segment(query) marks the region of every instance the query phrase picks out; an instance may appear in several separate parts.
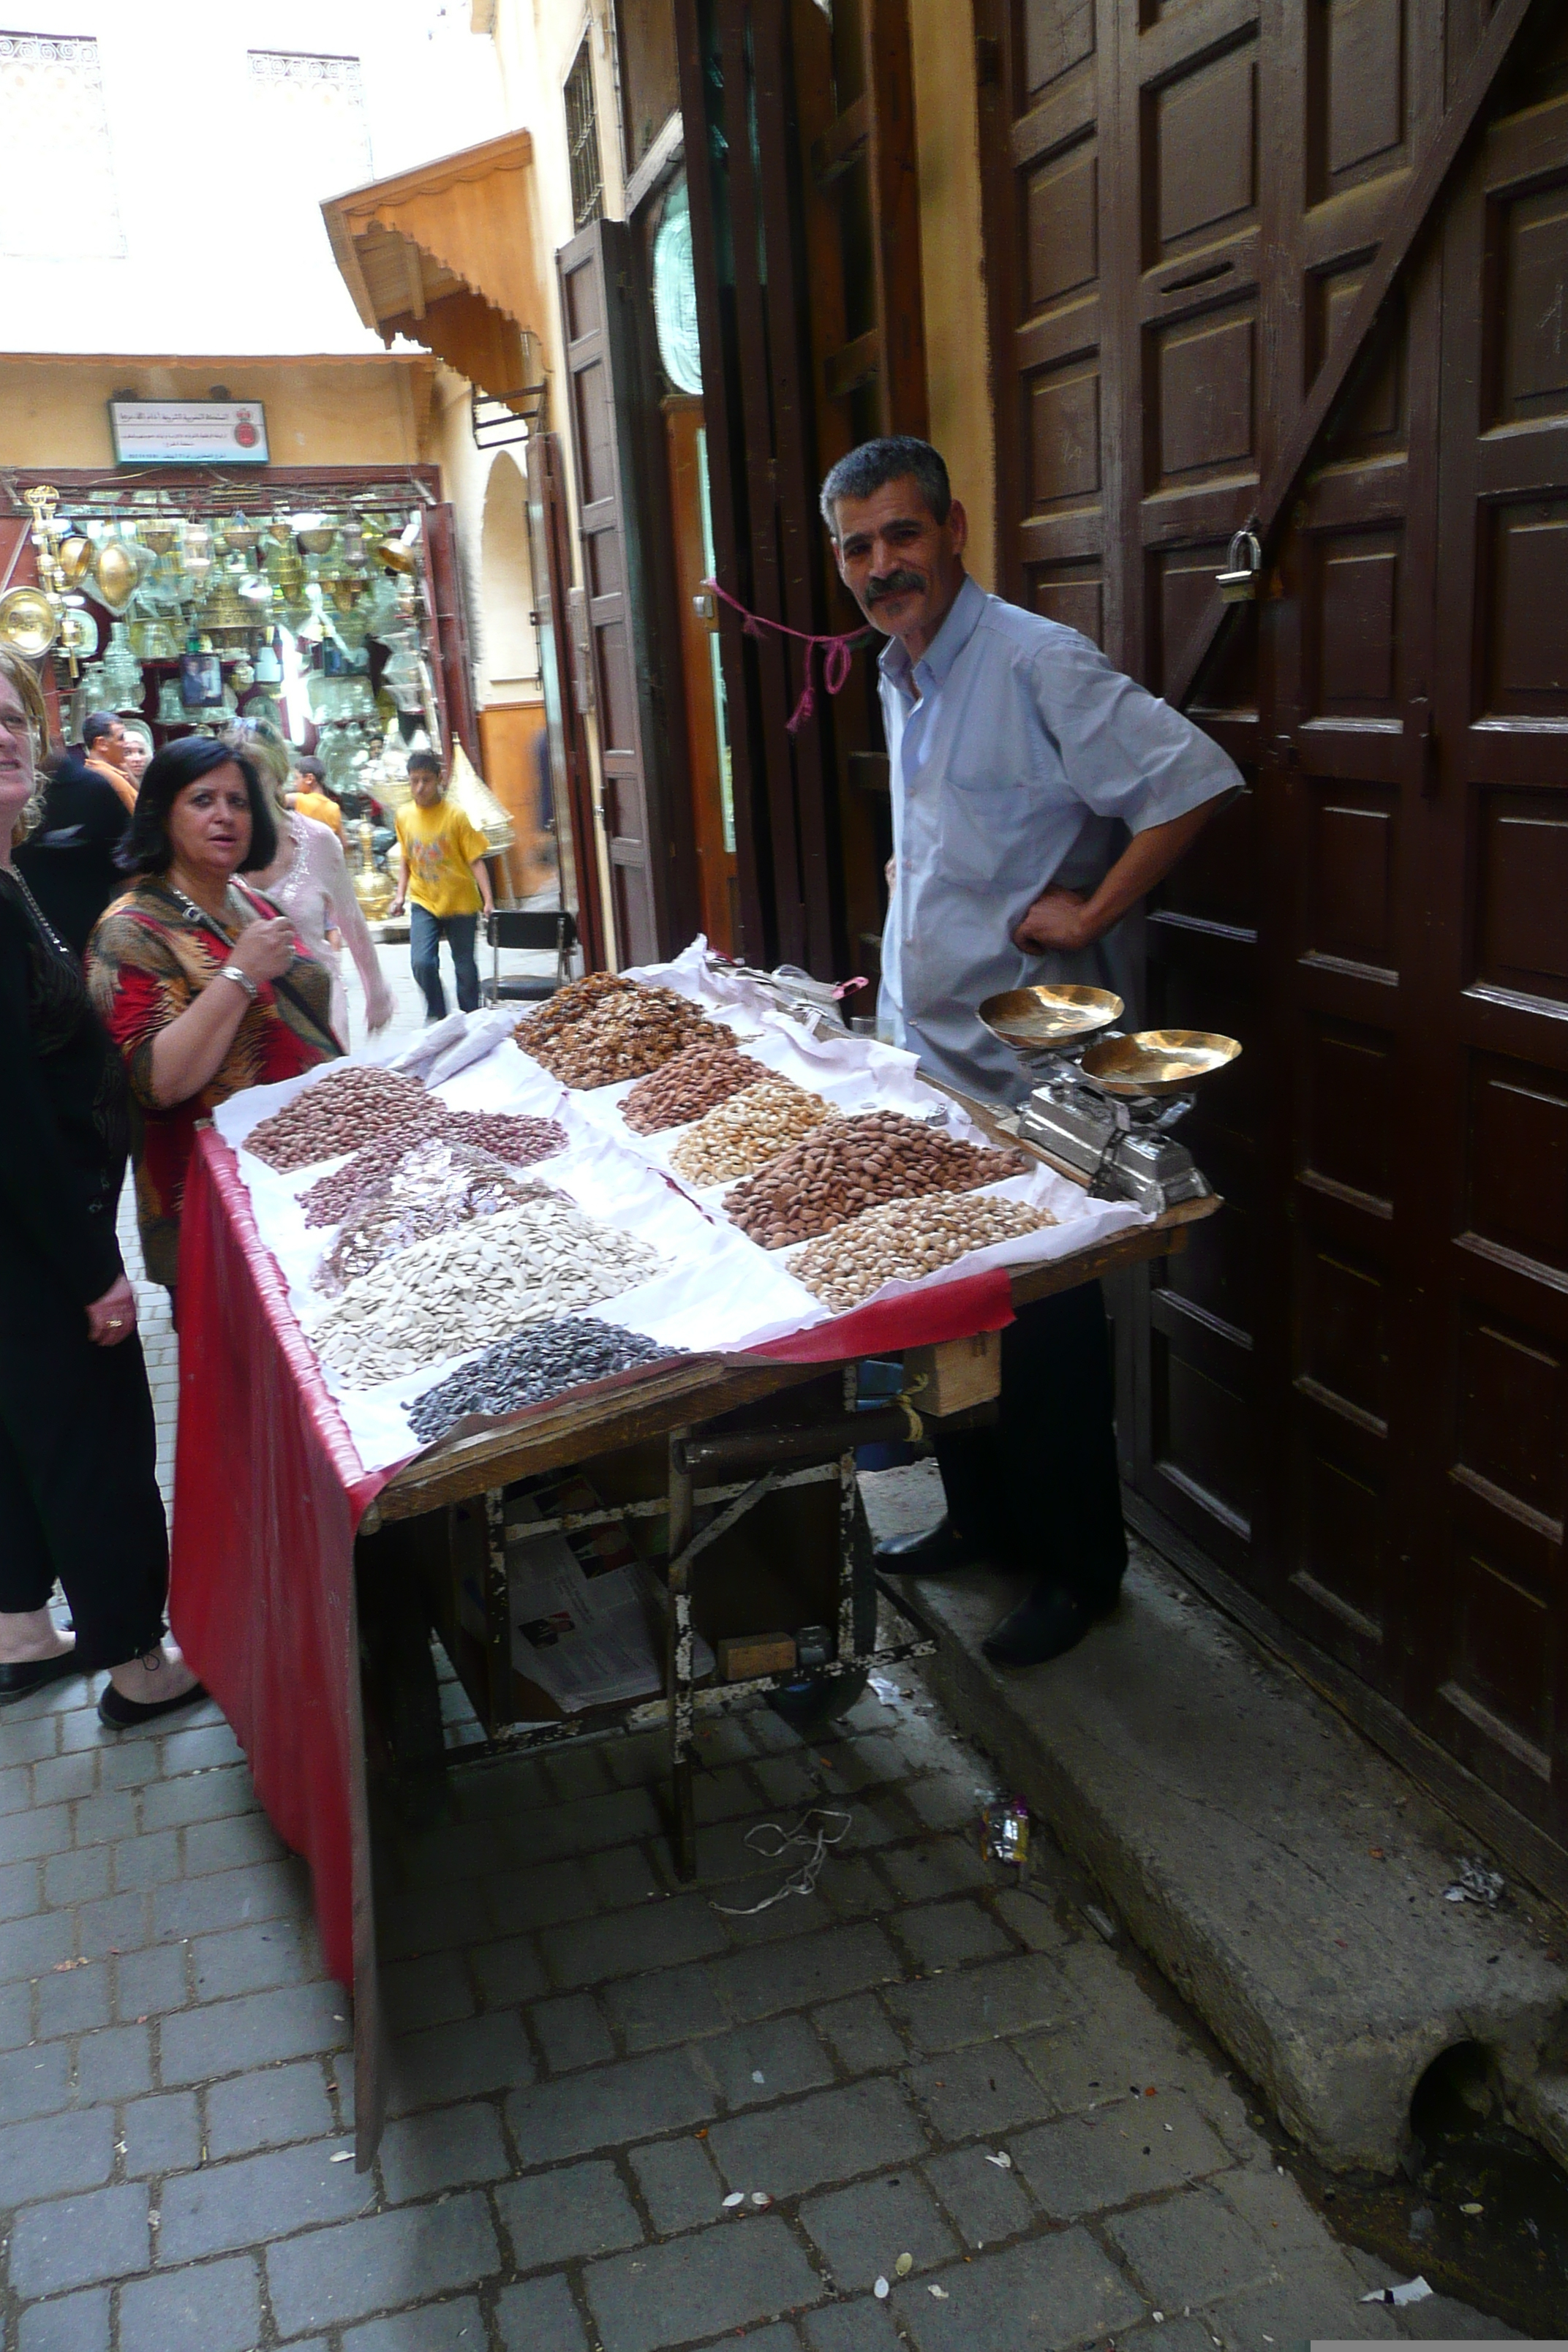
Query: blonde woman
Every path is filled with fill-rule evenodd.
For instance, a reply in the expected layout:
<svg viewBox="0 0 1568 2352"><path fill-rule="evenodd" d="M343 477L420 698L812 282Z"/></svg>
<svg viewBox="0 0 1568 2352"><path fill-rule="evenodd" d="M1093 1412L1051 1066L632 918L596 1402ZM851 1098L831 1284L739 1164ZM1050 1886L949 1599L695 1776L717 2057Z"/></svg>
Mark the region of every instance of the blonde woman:
<svg viewBox="0 0 1568 2352"><path fill-rule="evenodd" d="M387 1026L395 1010L395 999L381 971L374 944L353 889L341 841L330 827L290 805L286 796L295 772L289 748L271 724L262 721L235 734L260 770L273 800L279 853L268 866L249 878L290 919L312 959L323 966L331 978L331 1029L346 1049L350 1034L347 993L342 972L342 950L346 942L364 991L367 1028L372 1034Z"/></svg>

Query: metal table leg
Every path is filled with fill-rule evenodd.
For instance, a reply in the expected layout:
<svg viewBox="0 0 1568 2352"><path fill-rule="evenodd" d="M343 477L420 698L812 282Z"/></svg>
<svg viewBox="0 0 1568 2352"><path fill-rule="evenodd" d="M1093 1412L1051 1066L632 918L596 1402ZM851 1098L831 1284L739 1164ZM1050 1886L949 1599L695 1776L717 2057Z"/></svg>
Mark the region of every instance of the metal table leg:
<svg viewBox="0 0 1568 2352"><path fill-rule="evenodd" d="M689 1551L692 1532L695 1483L692 1474L682 1467L678 1448L687 1431L672 1432L668 1443L668 1590L667 1683L674 1818L672 1841L677 1875L686 1881L696 1875L693 1779L694 1712L692 1692L692 1651Z"/></svg>

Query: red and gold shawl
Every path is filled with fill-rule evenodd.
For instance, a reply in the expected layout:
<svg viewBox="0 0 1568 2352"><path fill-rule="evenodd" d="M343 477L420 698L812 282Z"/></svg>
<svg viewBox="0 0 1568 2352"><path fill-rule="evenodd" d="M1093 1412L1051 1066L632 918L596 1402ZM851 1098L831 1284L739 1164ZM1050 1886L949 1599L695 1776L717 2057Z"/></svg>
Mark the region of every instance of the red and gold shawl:
<svg viewBox="0 0 1568 2352"><path fill-rule="evenodd" d="M331 977L296 939L296 957L280 981L261 986L258 1001L247 1010L218 1073L196 1094L173 1108L157 1104L152 1087L153 1045L157 1034L185 1011L228 960L234 941L256 919L275 919L277 910L240 883L231 884L222 929L204 916L198 919L160 878L144 876L106 910L89 942L87 969L91 1002L122 1055L140 1116L135 1154L138 1219L149 1277L173 1287L175 1279L180 1209L195 1128L221 1101L247 1087L291 1077L343 1051L330 1026Z"/></svg>

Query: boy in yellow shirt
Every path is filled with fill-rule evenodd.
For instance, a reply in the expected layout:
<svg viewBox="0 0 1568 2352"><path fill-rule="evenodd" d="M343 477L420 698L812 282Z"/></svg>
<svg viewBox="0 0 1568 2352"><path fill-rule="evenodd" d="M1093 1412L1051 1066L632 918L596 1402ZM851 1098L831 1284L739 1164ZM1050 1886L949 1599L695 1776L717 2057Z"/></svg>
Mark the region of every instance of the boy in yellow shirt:
<svg viewBox="0 0 1568 2352"><path fill-rule="evenodd" d="M431 751L414 751L408 757L407 774L412 799L395 816L402 875L390 913L395 916L410 899L411 969L426 1000L429 1023L445 1018L447 1006L439 968L439 946L444 937L451 954L459 1008L468 1013L479 1007L479 985L475 952L475 920L481 907L488 916L493 905L485 837L447 798L438 760Z"/></svg>

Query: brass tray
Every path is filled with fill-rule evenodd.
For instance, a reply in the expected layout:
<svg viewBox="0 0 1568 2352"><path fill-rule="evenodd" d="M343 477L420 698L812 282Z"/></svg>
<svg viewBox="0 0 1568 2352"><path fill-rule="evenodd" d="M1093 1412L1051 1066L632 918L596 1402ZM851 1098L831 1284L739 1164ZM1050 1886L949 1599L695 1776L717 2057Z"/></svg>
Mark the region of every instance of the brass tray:
<svg viewBox="0 0 1568 2352"><path fill-rule="evenodd" d="M58 614L48 598L37 588L22 585L0 597L0 640L28 659L38 660L52 648L58 634Z"/></svg>
<svg viewBox="0 0 1568 2352"><path fill-rule="evenodd" d="M1237 1058L1243 1050L1237 1041L1216 1033L1173 1029L1135 1033L1100 1041L1086 1050L1081 1067L1107 1093L1121 1096L1156 1096L1182 1092Z"/></svg>
<svg viewBox="0 0 1568 2352"><path fill-rule="evenodd" d="M1037 985L993 994L979 1005L979 1019L987 1029L1010 1047L1022 1052L1047 1051L1109 1027L1123 1013L1123 1000L1110 991L1082 984Z"/></svg>

